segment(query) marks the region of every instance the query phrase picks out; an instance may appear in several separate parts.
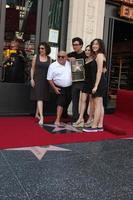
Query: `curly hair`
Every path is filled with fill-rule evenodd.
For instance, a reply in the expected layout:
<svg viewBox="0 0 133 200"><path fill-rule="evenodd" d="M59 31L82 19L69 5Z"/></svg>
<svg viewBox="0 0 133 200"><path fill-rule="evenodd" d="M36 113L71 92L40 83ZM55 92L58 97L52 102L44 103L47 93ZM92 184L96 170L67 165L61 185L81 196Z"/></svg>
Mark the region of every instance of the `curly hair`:
<svg viewBox="0 0 133 200"><path fill-rule="evenodd" d="M46 42L40 42L38 46L38 52L40 55L40 46L44 46L46 53L46 55L49 55L51 51L50 45Z"/></svg>

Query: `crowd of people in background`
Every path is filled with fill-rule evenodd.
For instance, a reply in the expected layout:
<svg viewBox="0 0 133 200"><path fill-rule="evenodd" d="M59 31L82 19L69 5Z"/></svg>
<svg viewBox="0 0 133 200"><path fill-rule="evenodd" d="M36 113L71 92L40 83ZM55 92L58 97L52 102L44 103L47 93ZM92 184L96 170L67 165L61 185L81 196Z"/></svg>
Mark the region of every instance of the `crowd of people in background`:
<svg viewBox="0 0 133 200"><path fill-rule="evenodd" d="M67 114L68 108L71 101L72 101L72 126L79 128L83 128L83 131L88 132L92 132L103 131L104 108L103 103L103 98L105 95L107 87L105 73L106 75L106 60L104 44L101 39L94 39L91 44L86 46L84 51L82 50L83 46L83 40L78 37L72 39L73 52L68 53L63 50L59 50L57 56L57 60L53 62L49 56L50 52L50 47L48 43L44 42L40 43L38 47L38 53L33 57L31 71L31 99L37 101L36 108L36 112L35 116L39 121L39 125L43 125L44 120L43 111L43 102L48 101L49 99L49 93L50 87L53 89L57 96L57 112L56 116L55 125L61 126L61 118L63 114ZM87 112L89 104L89 114ZM79 101L80 103L80 112L79 109Z"/></svg>
<svg viewBox="0 0 133 200"><path fill-rule="evenodd" d="M13 83L26 83L24 82L28 81L29 75L29 69L28 62L26 54L24 50L24 42L22 40L18 40L18 39L16 40L12 40L10 43L9 47L5 50L4 51L4 60L3 64L5 71L4 81L6 82Z"/></svg>

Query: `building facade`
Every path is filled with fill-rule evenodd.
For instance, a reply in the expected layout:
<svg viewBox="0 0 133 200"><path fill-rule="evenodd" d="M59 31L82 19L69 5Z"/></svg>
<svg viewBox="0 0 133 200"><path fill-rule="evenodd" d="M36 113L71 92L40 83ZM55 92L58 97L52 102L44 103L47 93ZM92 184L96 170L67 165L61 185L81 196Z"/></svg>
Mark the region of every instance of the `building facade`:
<svg viewBox="0 0 133 200"><path fill-rule="evenodd" d="M83 0L82 2L79 0L70 0L69 11L68 27L67 44L67 51L70 51L72 47L71 46L71 39L76 36L83 38L84 44L85 45L89 44L94 38L103 38L104 17L105 9L105 0L92 0L94 1L88 0Z"/></svg>

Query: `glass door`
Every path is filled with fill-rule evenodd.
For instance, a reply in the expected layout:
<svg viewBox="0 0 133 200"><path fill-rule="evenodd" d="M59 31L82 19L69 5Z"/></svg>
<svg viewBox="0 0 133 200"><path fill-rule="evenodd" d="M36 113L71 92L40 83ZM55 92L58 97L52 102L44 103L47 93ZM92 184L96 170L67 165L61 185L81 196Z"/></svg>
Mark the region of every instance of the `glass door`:
<svg viewBox="0 0 133 200"><path fill-rule="evenodd" d="M110 90L110 80L112 64L112 50L113 46L114 30L114 20L113 18L109 18L109 19L105 17L104 28L104 41L106 45L106 49L107 63L107 81L108 85L107 92L106 96L104 100L104 104L107 110L107 112L110 112L110 110L114 109L115 105L115 102L113 98L112 94Z"/></svg>
<svg viewBox="0 0 133 200"><path fill-rule="evenodd" d="M49 13L48 26L49 32L49 36L48 40L50 44L51 48L51 55L50 55L54 61L56 58L56 54L57 56L58 49L60 46L61 27L62 21L62 15L63 5L63 1L61 0L51 0L50 2Z"/></svg>
<svg viewBox="0 0 133 200"><path fill-rule="evenodd" d="M42 0L36 1L38 0L0 0L0 65L2 65L4 70L4 78L0 79L0 96L1 94L0 103L0 115L27 115L31 114L34 110L34 108L30 100L29 93L30 95L30 90L29 83L29 76L30 72L31 60L39 41L40 33L40 24L42 11L41 4L42 6ZM1 73L1 67L0 68ZM0 72L0 78L1 74Z"/></svg>
<svg viewBox="0 0 133 200"><path fill-rule="evenodd" d="M36 32L37 13L38 5L38 1L34 0L21 0L23 1L15 0L7 0L1 2L6 2L4 6L5 6L5 19L3 22L5 21L4 27L4 33L3 54L2 52L3 58L3 65L5 69L5 75L4 82L15 83L24 83L28 81L29 77L29 68L32 57L33 56L35 52Z"/></svg>
<svg viewBox="0 0 133 200"><path fill-rule="evenodd" d="M107 24L105 19L105 39L107 46L107 57L108 77L107 75L108 80L107 103L107 110L114 110L116 106L117 91L120 89L133 90L133 70L132 53L133 35L132 33L133 25L132 21L130 21L113 17L114 18L109 18L109 21L107 18L108 24Z"/></svg>
<svg viewBox="0 0 133 200"><path fill-rule="evenodd" d="M4 70L3 65L2 67L3 61L3 46L4 36L4 32L3 29L4 31L4 26L5 24L3 22L5 18L5 2L4 2L1 0L0 1L0 82L4 80L5 71Z"/></svg>

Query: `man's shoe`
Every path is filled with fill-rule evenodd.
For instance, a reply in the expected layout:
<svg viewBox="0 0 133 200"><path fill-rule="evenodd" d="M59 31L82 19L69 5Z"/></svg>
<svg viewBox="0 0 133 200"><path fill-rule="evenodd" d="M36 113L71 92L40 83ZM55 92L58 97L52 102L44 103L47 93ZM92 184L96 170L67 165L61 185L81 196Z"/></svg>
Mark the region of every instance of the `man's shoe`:
<svg viewBox="0 0 133 200"><path fill-rule="evenodd" d="M86 132L98 132L98 128L83 128L83 131Z"/></svg>

